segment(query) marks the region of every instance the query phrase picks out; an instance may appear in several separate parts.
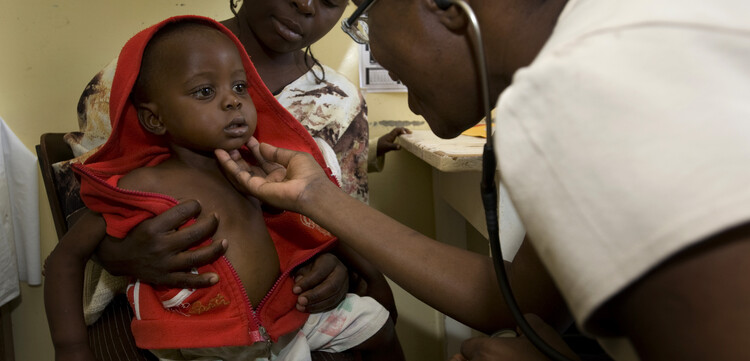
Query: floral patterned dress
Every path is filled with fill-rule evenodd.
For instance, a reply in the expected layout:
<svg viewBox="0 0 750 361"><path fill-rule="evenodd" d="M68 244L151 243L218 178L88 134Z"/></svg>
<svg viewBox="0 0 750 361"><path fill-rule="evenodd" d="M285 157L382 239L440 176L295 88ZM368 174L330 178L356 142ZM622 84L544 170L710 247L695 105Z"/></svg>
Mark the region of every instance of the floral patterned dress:
<svg viewBox="0 0 750 361"><path fill-rule="evenodd" d="M325 81L318 81L311 70L282 89L275 97L303 125L314 138L321 138L335 151L342 173L341 186L344 191L363 202L368 202L368 189L367 170L369 129L367 119L367 109L365 101L357 87L342 75L329 67L323 66L325 73Z"/></svg>

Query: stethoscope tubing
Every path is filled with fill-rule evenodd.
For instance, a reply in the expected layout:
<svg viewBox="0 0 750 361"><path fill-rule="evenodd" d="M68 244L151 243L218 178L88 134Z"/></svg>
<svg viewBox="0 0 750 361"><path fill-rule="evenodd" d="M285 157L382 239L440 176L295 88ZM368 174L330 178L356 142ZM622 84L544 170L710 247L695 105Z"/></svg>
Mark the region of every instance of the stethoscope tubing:
<svg viewBox="0 0 750 361"><path fill-rule="evenodd" d="M483 107L485 112L486 132L486 142L484 146L482 164L482 176L480 189L484 207L492 257L498 284L505 302L522 333L528 338L533 345L551 359L558 361L572 361L545 342L534 330L524 318L511 289L505 268L500 242L500 234L498 214L497 210L498 204L497 186L495 182L496 160L493 145L492 120L489 91L489 81L483 44L480 29L475 14L469 5L464 0L443 0L461 8L467 16L471 25L470 39L474 48L481 86Z"/></svg>

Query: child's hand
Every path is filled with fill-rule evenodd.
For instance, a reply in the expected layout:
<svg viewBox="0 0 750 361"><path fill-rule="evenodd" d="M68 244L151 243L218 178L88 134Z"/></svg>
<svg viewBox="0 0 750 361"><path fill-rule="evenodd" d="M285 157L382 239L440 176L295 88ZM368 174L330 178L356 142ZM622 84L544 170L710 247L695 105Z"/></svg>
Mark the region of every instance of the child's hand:
<svg viewBox="0 0 750 361"><path fill-rule="evenodd" d="M403 134L411 134L411 131L407 128L401 127L397 127L392 130L388 133L380 137L377 142L377 156L380 157L384 155L384 154L393 150L398 150L402 147L400 145L395 143L397 137Z"/></svg>
<svg viewBox="0 0 750 361"><path fill-rule="evenodd" d="M80 345L82 346L75 347L55 348L55 361L97 361L93 353L87 345Z"/></svg>

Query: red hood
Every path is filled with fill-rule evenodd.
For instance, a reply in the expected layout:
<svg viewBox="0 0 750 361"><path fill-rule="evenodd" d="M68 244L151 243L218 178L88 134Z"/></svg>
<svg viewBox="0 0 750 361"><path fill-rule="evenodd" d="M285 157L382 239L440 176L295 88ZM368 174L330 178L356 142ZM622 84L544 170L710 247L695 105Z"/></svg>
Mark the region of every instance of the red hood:
<svg viewBox="0 0 750 361"><path fill-rule="evenodd" d="M110 94L110 115L112 134L99 150L85 161L84 166L74 164L74 170L81 175L81 195L87 207L104 215L108 225L108 233L116 237L124 237L130 229L142 221L173 206L173 202L165 201L158 207L149 209L152 214L123 212L121 204L101 195L111 193L106 189L117 185L117 179L135 169L158 164L170 157L170 152L163 137L151 134L140 125L135 107L130 100L130 93L137 79L145 47L158 30L171 23L182 21L200 22L219 30L233 41L241 56L248 80L248 90L257 111L257 123L255 136L259 141L290 149L310 153L327 172L331 180L338 184L328 168L316 143L306 130L275 98L263 83L239 40L224 26L209 18L188 15L169 18L136 34L125 44L119 56Z"/></svg>
<svg viewBox="0 0 750 361"><path fill-rule="evenodd" d="M135 108L130 100L130 94L138 76L145 47L156 32L169 23L187 20L204 23L219 30L228 36L235 44L240 52L247 75L249 93L257 110L257 127L254 135L259 141L290 149L311 153L321 166L326 168L325 161L316 144L304 127L282 106L278 102L263 83L239 40L225 27L212 19L198 16L177 16L163 21L140 32L129 40L121 51L113 81L110 99L110 117L112 124L112 134L100 150L89 158L85 163L89 169L102 175L123 175L134 169L160 163L170 154L162 138L149 133L140 126Z"/></svg>

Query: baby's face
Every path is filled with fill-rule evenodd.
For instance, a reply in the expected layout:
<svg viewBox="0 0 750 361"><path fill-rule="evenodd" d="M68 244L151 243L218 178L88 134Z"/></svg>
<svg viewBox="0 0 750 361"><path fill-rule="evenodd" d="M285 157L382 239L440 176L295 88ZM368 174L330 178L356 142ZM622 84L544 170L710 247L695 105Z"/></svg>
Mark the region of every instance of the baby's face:
<svg viewBox="0 0 750 361"><path fill-rule="evenodd" d="M246 143L255 131L257 119L256 110L249 94L246 74L238 49L230 39L216 29L207 28L186 33L175 34L161 44L162 57L154 99L170 141L176 145L196 151L212 151L217 148L226 150L237 149Z"/></svg>

